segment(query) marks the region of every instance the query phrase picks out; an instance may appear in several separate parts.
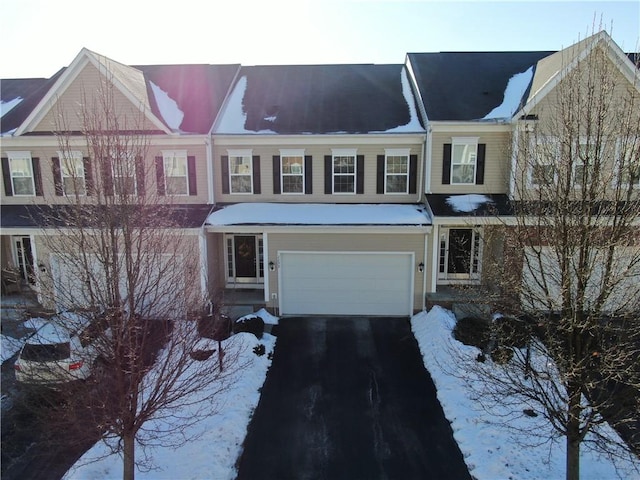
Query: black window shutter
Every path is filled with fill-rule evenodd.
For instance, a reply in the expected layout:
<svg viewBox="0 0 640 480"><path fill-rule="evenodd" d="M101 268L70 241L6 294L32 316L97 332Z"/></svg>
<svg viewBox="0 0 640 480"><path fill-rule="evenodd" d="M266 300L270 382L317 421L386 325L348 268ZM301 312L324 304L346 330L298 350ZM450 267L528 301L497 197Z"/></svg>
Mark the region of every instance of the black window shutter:
<svg viewBox="0 0 640 480"><path fill-rule="evenodd" d="M55 196L63 196L64 193L60 161L59 157L52 157L52 170L54 182Z"/></svg>
<svg viewBox="0 0 640 480"><path fill-rule="evenodd" d="M274 155L273 158L273 194L281 194L281 169L280 156Z"/></svg>
<svg viewBox="0 0 640 480"><path fill-rule="evenodd" d="M253 170L253 194L261 194L261 188L260 165L260 156L252 156Z"/></svg>
<svg viewBox="0 0 640 480"><path fill-rule="evenodd" d="M1 160L2 166L2 170L4 187L6 196L13 196L12 186L10 173L9 162L8 158L3 157Z"/></svg>
<svg viewBox="0 0 640 480"><path fill-rule="evenodd" d="M485 157L486 151L486 144L478 144L476 174L476 184L480 185L484 184Z"/></svg>
<svg viewBox="0 0 640 480"><path fill-rule="evenodd" d="M223 194L230 194L230 188L229 165L229 157L224 154L221 158L221 169L222 191Z"/></svg>
<svg viewBox="0 0 640 480"><path fill-rule="evenodd" d="M356 160L357 158L356 185L356 194L364 194L364 155L357 155Z"/></svg>
<svg viewBox="0 0 640 480"><path fill-rule="evenodd" d="M35 192L36 196L43 196L43 188L41 171L40 166L40 159L37 157L33 157L32 160L33 172L34 176Z"/></svg>
<svg viewBox="0 0 640 480"><path fill-rule="evenodd" d="M418 156L414 154L415 155L410 155L409 160L409 194L413 194L417 193L417 176Z"/></svg>
<svg viewBox="0 0 640 480"><path fill-rule="evenodd" d="M187 159L188 181L188 192L191 197L197 195L197 186L196 163L196 156L188 156Z"/></svg>
<svg viewBox="0 0 640 480"><path fill-rule="evenodd" d="M377 183L376 192L378 194L385 194L384 188L385 166L385 155L377 155L376 185Z"/></svg>
<svg viewBox="0 0 640 480"><path fill-rule="evenodd" d="M452 144L443 144L443 161L442 180L442 184L451 184L451 162L452 148Z"/></svg>
<svg viewBox="0 0 640 480"><path fill-rule="evenodd" d="M101 170L102 184L104 192L103 191L104 195L114 195L113 173L112 164L112 160L109 158L103 158L100 170Z"/></svg>
<svg viewBox="0 0 640 480"><path fill-rule="evenodd" d="M164 161L162 156L156 156L155 159L156 176L157 188L158 195L162 196L166 195L165 185L164 166Z"/></svg>
<svg viewBox="0 0 640 480"><path fill-rule="evenodd" d="M333 171L332 162L332 156L327 154L324 158L325 162L324 168L325 172L325 194L332 194L333 189L332 180L332 169Z"/></svg>
<svg viewBox="0 0 640 480"><path fill-rule="evenodd" d="M304 174L305 190L305 194L312 194L312 178L313 174L312 165L312 156L304 156Z"/></svg>
<svg viewBox="0 0 640 480"><path fill-rule="evenodd" d="M85 185L86 195L92 195L94 192L94 186L92 166L91 162L89 157L83 157L83 163L85 179Z"/></svg>
<svg viewBox="0 0 640 480"><path fill-rule="evenodd" d="M145 175L144 162L142 157L137 156L135 159L135 167L136 185L136 189L137 195L141 196L145 195Z"/></svg>

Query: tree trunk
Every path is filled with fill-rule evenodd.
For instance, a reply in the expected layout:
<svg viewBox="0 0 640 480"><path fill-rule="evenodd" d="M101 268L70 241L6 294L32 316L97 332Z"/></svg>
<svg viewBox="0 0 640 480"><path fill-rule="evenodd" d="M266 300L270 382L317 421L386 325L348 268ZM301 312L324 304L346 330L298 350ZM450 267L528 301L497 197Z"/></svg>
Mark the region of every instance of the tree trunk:
<svg viewBox="0 0 640 480"><path fill-rule="evenodd" d="M569 385L568 390L569 396L566 441L566 480L580 480L580 445L581 441L580 434L580 418L581 408L580 403L581 393L579 388Z"/></svg>
<svg viewBox="0 0 640 480"><path fill-rule="evenodd" d="M123 438L123 480L134 480L135 476L135 435L131 434L124 434L122 438Z"/></svg>

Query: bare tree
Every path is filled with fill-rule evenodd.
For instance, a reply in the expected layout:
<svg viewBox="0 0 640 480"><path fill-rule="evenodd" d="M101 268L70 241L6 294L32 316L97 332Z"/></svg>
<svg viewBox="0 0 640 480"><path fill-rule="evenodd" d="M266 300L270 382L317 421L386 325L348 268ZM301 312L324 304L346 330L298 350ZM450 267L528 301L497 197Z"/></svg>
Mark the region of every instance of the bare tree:
<svg viewBox="0 0 640 480"><path fill-rule="evenodd" d="M544 440L566 439L566 479L577 480L580 476L580 448L583 443L614 456L640 453L640 438L632 438L631 422L637 426L640 407L640 82L638 71L613 51L608 37L595 35L560 53L552 60L562 63L560 80L548 96L516 124L513 141L513 222L504 222L504 265L492 269L503 296L501 309L519 320L496 320L493 341L503 345L494 352L500 361L494 370L480 364L484 400L512 408L524 401L533 407L528 413L544 420L550 429L528 431L529 435L541 434ZM607 419L628 436L627 444L606 433Z"/></svg>
<svg viewBox="0 0 640 480"><path fill-rule="evenodd" d="M147 187L156 177L156 167L149 155L150 143L144 110L122 107L112 78L104 78L93 92L85 91L78 112L58 109L56 129L59 141L59 157L52 159L56 192L64 203L42 209L39 213L50 226L43 234L44 249L50 261L41 278L42 287L55 297L57 309L72 309L92 322L92 328L83 331L81 341L92 345L92 375L88 380L68 386L62 403L56 414L70 430L80 415L90 417L98 435L109 442L113 452L123 455L123 479L134 479L136 465L144 466L144 460L135 457L136 445L183 443L187 427L216 410L215 395L225 389L237 368L237 352L230 348L225 351L226 369L216 363L217 355L207 359L194 359L193 350L199 339L198 322L206 301L206 292L201 292L201 264L197 235L185 233L182 217L187 211L172 204L169 196L157 195ZM160 419L164 427L159 431L144 430L149 419ZM72 131L79 121L82 132Z"/></svg>

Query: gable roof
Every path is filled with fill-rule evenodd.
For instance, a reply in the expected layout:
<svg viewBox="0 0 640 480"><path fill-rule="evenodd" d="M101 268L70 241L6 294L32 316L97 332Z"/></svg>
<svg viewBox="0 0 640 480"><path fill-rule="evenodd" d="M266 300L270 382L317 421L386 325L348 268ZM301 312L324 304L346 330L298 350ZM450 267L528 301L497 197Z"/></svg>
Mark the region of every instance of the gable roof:
<svg viewBox="0 0 640 480"><path fill-rule="evenodd" d="M239 78L214 129L215 133L226 134L305 134L399 132L411 133L425 131L419 119L404 66L400 64L346 64L338 65L257 66L241 67Z"/></svg>
<svg viewBox="0 0 640 480"><path fill-rule="evenodd" d="M210 129L235 77L240 65L168 65L128 66L84 48L76 57L69 67L63 69L50 79L22 79L10 80L12 90L30 90L39 86L38 95L34 93L29 97L30 102L21 102L19 114L14 114L5 126L5 117L1 129L3 133L16 129L16 135L28 133L46 114L51 109L55 95L61 95L87 64L92 63L102 75L107 75L117 89L145 114L146 118L160 131L167 133L182 133L207 134Z"/></svg>
<svg viewBox="0 0 640 480"><path fill-rule="evenodd" d="M614 62L624 76L640 90L637 70L640 66L635 60L638 54L624 53L605 31L601 31L576 43L541 60L538 64L536 74L533 78L528 96L521 109L517 112L515 116L526 115L573 69L597 47L602 46L605 52Z"/></svg>
<svg viewBox="0 0 640 480"><path fill-rule="evenodd" d="M429 120L441 120L460 121L481 120L502 104L510 79L519 74L523 74L536 65L538 61L553 53L548 51L526 51L524 52L451 52L429 53L408 53L407 58ZM526 88L524 95L529 92Z"/></svg>

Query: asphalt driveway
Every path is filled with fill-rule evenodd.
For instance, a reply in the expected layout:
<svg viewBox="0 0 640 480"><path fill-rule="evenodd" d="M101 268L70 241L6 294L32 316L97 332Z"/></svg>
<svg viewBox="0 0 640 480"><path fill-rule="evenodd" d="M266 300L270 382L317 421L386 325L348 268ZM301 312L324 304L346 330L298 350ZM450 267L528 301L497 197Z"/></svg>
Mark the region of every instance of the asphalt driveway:
<svg viewBox="0 0 640 480"><path fill-rule="evenodd" d="M261 398L250 425L243 453L239 461L239 479L254 480L312 479L317 480L356 479L471 479L436 396L435 387L424 365L407 318L282 318L276 332L278 337L272 365L263 388Z"/></svg>

